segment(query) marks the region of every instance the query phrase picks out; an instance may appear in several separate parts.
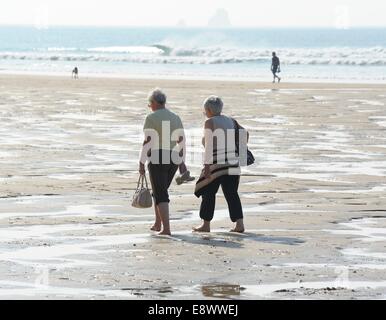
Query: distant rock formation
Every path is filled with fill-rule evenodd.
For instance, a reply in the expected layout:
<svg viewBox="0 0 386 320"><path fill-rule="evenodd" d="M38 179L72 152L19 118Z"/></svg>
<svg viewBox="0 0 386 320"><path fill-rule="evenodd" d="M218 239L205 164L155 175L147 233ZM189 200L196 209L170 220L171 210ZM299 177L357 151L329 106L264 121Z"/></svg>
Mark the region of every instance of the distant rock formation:
<svg viewBox="0 0 386 320"><path fill-rule="evenodd" d="M209 19L208 23L208 27L220 28L227 27L231 27L232 25L230 20L229 13L224 9L218 9L214 15Z"/></svg>

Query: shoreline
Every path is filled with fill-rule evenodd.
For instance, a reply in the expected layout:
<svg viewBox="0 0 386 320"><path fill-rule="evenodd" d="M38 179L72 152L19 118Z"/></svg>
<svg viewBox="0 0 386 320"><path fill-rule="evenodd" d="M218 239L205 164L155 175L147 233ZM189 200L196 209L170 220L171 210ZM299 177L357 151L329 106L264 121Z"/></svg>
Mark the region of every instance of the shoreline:
<svg viewBox="0 0 386 320"><path fill-rule="evenodd" d="M338 80L334 81L330 79L325 81L319 79L307 80L309 81L302 80L296 81L297 80L286 81L284 80L280 83L272 83L272 81L262 79L246 78L237 78L203 77L180 76L146 75L113 74L81 73L79 80L112 80L131 81L135 80L142 81L146 81L150 80L168 82L178 81L191 82L231 83L242 84L257 84L259 87L264 86L271 86L275 88L285 88L293 86L309 87L316 88L314 87L333 86L333 87L340 86L355 86L355 88L362 86L368 87L378 87L386 89L386 81L370 81L364 82L359 80L357 81L347 82ZM63 80L68 79L72 80L71 73L65 74L66 73L44 72L16 72L0 71L0 78L4 78L8 77L13 78L25 78L56 79Z"/></svg>

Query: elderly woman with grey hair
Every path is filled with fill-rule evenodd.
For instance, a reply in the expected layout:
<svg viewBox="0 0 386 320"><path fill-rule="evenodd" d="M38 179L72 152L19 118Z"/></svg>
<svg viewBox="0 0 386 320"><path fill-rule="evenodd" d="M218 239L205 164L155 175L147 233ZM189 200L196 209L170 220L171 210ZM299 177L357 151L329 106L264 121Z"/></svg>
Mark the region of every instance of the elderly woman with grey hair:
<svg viewBox="0 0 386 320"><path fill-rule="evenodd" d="M241 233L245 231L243 220L243 212L241 202L238 193L238 189L240 178L240 166L236 152L236 145L235 132L236 126L243 129L235 120L222 114L223 104L222 99L216 96L211 96L204 101L204 108L207 119L205 123L205 132L203 142L205 148L204 159L204 168L199 179L196 184L195 195L202 198L200 210L200 216L203 221L202 226L192 229L197 232L210 232L210 224L214 215L216 195L221 185L228 206L231 220L237 225L230 232L237 232Z"/></svg>
<svg viewBox="0 0 386 320"><path fill-rule="evenodd" d="M141 153L139 168L140 175L145 175L145 164L147 160L154 201L155 217L155 222L151 230L159 232L160 235L170 235L169 208L169 202L170 202L168 190L174 177L179 165L183 164L184 156L180 156L185 153L184 146L184 142L185 136L182 122L179 116L166 108L166 95L159 89L155 89L149 94L148 101L148 105L152 112L146 118L143 129L144 129L145 139ZM179 146L181 151L176 151Z"/></svg>

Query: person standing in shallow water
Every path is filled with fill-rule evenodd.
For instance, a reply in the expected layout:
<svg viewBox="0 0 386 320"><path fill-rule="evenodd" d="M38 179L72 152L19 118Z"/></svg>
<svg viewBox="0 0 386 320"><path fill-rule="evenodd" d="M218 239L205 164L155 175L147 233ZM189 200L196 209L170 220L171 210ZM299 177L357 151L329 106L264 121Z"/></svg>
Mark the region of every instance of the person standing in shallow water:
<svg viewBox="0 0 386 320"><path fill-rule="evenodd" d="M275 52L272 52L272 59L271 70L273 74L273 83L275 83L277 77L279 84L281 80L281 78L276 74L281 72L280 67L280 60L277 56Z"/></svg>

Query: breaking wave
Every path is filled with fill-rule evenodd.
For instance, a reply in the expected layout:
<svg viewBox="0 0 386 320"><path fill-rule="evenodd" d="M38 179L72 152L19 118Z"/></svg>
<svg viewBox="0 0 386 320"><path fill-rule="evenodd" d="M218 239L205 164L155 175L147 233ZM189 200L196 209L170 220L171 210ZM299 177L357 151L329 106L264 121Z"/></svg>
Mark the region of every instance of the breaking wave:
<svg viewBox="0 0 386 320"><path fill-rule="evenodd" d="M76 61L115 62L161 64L204 64L269 63L271 55L271 49L226 48L222 47L184 47L174 48L160 44L148 46L117 46L89 48L84 49L72 48L49 48L45 50L41 49L27 52L0 52L0 60L26 60L49 61ZM292 65L332 65L373 66L386 66L386 48L382 47L362 48L312 48L308 49L302 48L287 48L278 50L278 54L283 64Z"/></svg>

